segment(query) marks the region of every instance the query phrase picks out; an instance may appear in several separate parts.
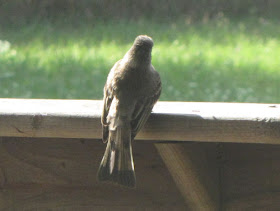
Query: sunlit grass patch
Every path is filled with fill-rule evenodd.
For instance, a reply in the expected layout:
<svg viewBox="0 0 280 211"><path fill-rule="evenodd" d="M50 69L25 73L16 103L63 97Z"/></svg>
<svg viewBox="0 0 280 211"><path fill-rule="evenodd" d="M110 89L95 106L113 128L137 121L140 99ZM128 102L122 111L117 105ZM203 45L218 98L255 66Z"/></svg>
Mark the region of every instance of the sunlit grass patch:
<svg viewBox="0 0 280 211"><path fill-rule="evenodd" d="M26 25L19 29L5 28L0 30L0 97L53 98L83 98L102 99L102 90L108 73L113 64L124 55L131 45L135 37L140 34L147 34L153 37L155 44L153 51L153 65L160 72L163 84L161 100L202 101L260 102L280 103L280 93L278 88L280 83L280 52L279 37L280 29L278 21L267 21L263 23L257 19L252 19L237 21L224 19L211 21L207 23L197 23L189 24L182 20L175 23L156 23L149 21L128 22L124 21L101 23L82 23L78 28L70 25L52 24L47 23Z"/></svg>

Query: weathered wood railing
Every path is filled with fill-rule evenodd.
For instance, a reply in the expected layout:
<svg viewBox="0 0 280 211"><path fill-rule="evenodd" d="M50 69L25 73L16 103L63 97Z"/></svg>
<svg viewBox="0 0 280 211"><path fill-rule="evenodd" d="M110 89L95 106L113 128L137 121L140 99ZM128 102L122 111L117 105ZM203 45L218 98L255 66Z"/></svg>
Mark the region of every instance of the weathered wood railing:
<svg viewBox="0 0 280 211"><path fill-rule="evenodd" d="M272 104L221 103L168 102L157 103L151 116L144 128L142 130L136 138L142 140L167 141L194 141L255 143L280 144L280 105ZM1 136L31 137L49 137L72 138L86 138L101 139L101 129L100 118L102 107L102 101L84 100L41 100L9 99L2 99L0 102L0 113L1 117L0 128L0 132Z"/></svg>
<svg viewBox="0 0 280 211"><path fill-rule="evenodd" d="M280 206L280 195L274 192L280 188L280 169L280 146L270 144L280 144L280 104L214 103L174 102L158 102L149 120L137 137L134 149L138 186L136 190L124 190L105 184L97 184L94 178L105 147L100 141L94 143L88 139L101 139L101 133L100 117L102 106L102 101L82 100L50 100L0 99L0 135L1 139L0 156L0 189L8 194L0 195L0 209L39 208L44 209L58 207L66 210L68 205L72 208L112 208L122 210L138 207L152 209L164 208L185 209L180 198L172 187L173 182L168 179L170 173L177 187L180 191L189 209L194 210L234 210L258 208L268 204L270 208ZM169 172L161 169L161 161L157 159L155 152L149 143L154 143L157 150ZM146 198L145 192L150 192L150 200ZM78 144L80 139L87 147ZM112 195L112 190L118 192L117 196ZM53 197L49 194L57 194L59 198ZM241 182L235 178L239 178L247 180ZM267 196L271 191L275 194ZM95 164L88 168L91 163ZM168 200L163 199L168 196Z"/></svg>

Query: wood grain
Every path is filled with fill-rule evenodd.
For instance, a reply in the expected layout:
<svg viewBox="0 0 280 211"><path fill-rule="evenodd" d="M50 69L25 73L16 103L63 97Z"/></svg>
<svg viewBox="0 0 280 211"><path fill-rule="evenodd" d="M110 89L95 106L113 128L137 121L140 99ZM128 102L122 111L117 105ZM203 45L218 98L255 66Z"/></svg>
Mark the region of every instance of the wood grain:
<svg viewBox="0 0 280 211"><path fill-rule="evenodd" d="M222 210L279 210L280 204L280 145L228 143L205 143L201 142L179 143L156 143L157 150L150 141L134 142L133 147L137 181L137 189L127 189L96 181L96 173L106 145L97 140L85 139L29 138L3 137L0 140L0 210L98 210L213 210L219 203ZM164 163L159 155L158 150L162 156Z"/></svg>
<svg viewBox="0 0 280 211"><path fill-rule="evenodd" d="M73 140L61 139L14 138L1 138L0 143L0 210L113 210L186 210L186 206L183 198L177 189L170 175L153 145L146 143L134 143L134 156L137 178L137 185L136 189L129 189L104 183L97 182L96 175L98 167L106 146L100 141L72 139Z"/></svg>
<svg viewBox="0 0 280 211"><path fill-rule="evenodd" d="M203 146L196 143L188 143L184 144L174 143L167 144L155 144L156 147L174 180L178 188L182 194L190 210L207 210L212 211L219 210L220 206L220 190L218 176L218 168L213 168L208 160L205 152Z"/></svg>
<svg viewBox="0 0 280 211"><path fill-rule="evenodd" d="M178 102L160 102L156 104L153 112L148 121L136 138L140 140L163 141L196 141L219 142L260 143L280 144L280 104L257 104L235 103L200 103ZM66 100L0 99L0 136L12 137L49 137L72 138L88 138L101 139L101 129L100 118L102 103L101 101L84 100Z"/></svg>
<svg viewBox="0 0 280 211"><path fill-rule="evenodd" d="M246 144L231 144L223 144L223 154L221 164L221 193L223 204L223 210L279 210L280 204L280 152L280 145Z"/></svg>

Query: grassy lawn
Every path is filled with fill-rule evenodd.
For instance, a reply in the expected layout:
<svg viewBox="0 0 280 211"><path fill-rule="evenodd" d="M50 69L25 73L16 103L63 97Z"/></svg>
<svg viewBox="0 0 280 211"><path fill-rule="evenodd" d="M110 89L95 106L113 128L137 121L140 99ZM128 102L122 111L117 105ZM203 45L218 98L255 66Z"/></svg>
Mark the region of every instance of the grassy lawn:
<svg viewBox="0 0 280 211"><path fill-rule="evenodd" d="M187 23L187 21L181 20L174 23L155 23L151 21L142 21L132 22L118 21L90 23L83 22L79 25L59 22L54 24L46 22L33 23L21 26L0 26L0 97L19 98L62 98L85 99L101 99L103 87L108 73L113 64L124 55L131 45L135 37L140 34L147 34L153 37L155 44L153 51L153 65L160 72L163 84L162 100L251 102L274 103L280 103L280 37L280 21L251 18L244 20L230 20L223 18L203 23Z"/></svg>

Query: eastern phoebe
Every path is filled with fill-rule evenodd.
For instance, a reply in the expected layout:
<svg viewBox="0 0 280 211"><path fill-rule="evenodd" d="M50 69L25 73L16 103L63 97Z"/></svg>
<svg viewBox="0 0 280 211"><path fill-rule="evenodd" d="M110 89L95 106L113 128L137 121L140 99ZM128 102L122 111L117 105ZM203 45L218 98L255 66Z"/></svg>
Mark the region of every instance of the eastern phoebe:
<svg viewBox="0 0 280 211"><path fill-rule="evenodd" d="M129 187L136 187L136 181L131 142L147 120L151 112L154 105L159 98L161 91L161 81L158 73L151 64L151 55L153 44L153 39L145 35L140 35L135 40L132 46L122 59L115 63L108 76L104 89L104 105L101 120L103 128L103 142L108 143L98 171L98 181L111 181L118 184Z"/></svg>

